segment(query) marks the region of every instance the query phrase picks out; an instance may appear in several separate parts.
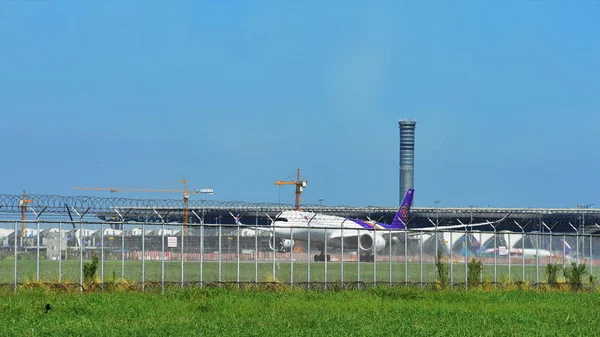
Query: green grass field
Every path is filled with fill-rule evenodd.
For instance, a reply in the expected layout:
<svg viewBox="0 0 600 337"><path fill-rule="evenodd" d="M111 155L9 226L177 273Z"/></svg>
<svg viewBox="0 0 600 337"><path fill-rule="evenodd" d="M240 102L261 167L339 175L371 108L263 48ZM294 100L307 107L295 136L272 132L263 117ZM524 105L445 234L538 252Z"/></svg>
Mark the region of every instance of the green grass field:
<svg viewBox="0 0 600 337"><path fill-rule="evenodd" d="M99 293L67 293L40 291L25 291L14 294L0 294L0 329L2 336L186 336L194 335L215 336L459 336L592 336L597 334L597 293L494 291L423 291L412 289L376 288L362 291L325 292L289 291L276 292L221 289L197 289L169 290L165 294L129 292ZM46 314L44 307L48 302L53 308Z"/></svg>
<svg viewBox="0 0 600 337"><path fill-rule="evenodd" d="M308 281L308 263L297 262L292 265L288 262L275 262L265 261L259 262L256 274L254 262L242 262L239 266L239 280L243 282L253 282L257 278L259 282L275 280L283 283ZM374 263L345 262L344 267L344 281L356 281L373 282L375 274L377 282L405 282L405 265L401 262L391 264L392 270L390 279L390 264L386 262L377 263L374 271ZM310 282L333 282L341 280L341 262L332 262L327 264L327 273L325 273L325 263L310 263ZM408 263L408 282L420 282L422 277L424 282L435 282L435 266L431 264L423 264L423 268L417 263ZM18 261L17 270L18 282L35 281L37 277L35 260ZM40 265L40 280L54 282L59 280L59 266L58 261L41 260ZM62 261L62 274L61 281L79 282L80 269L78 260ZM138 261L124 261L124 279L136 282L142 280L142 263ZM104 266L104 281L121 280L121 261L105 261ZM201 279L205 282L214 282L219 280L219 271L218 262L203 262ZM145 281L161 281L161 261L145 261ZM0 259L0 283L12 283L14 279L14 261ZM177 261L165 262L165 281L176 282L181 281L181 263ZM238 281L238 267L236 262L222 262L220 281ZM537 268L531 265L525 265L525 280L535 283L538 277L540 282L546 282L545 266L541 265ZM200 262L184 262L183 269L184 281L200 281ZM454 283L460 283L465 281L465 268L464 263L453 264ZM498 282L508 282L509 268L505 265L498 265L496 269L496 278ZM517 264L510 267L510 281L521 281L523 276L523 267ZM482 277L484 281L494 281L494 265L484 265ZM101 267L97 267L97 278L102 276ZM596 267L593 273L597 275L600 268Z"/></svg>

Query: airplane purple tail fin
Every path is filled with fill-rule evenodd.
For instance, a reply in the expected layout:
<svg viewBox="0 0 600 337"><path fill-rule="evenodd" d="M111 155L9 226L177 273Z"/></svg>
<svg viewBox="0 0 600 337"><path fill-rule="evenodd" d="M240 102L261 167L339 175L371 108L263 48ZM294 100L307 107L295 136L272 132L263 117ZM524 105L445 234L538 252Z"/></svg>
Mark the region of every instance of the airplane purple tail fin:
<svg viewBox="0 0 600 337"><path fill-rule="evenodd" d="M481 248L481 243L477 240L475 236L471 234L470 237L471 245L471 249L474 250L480 250Z"/></svg>
<svg viewBox="0 0 600 337"><path fill-rule="evenodd" d="M408 218L410 210L412 203L414 193L414 189L408 189L399 209L394 218L391 225L392 228L397 228L401 229L406 228L406 223L408 222Z"/></svg>
<svg viewBox="0 0 600 337"><path fill-rule="evenodd" d="M565 240L561 239L560 240L560 241L563 245L564 254L566 255L570 254L570 253L572 249L571 247Z"/></svg>

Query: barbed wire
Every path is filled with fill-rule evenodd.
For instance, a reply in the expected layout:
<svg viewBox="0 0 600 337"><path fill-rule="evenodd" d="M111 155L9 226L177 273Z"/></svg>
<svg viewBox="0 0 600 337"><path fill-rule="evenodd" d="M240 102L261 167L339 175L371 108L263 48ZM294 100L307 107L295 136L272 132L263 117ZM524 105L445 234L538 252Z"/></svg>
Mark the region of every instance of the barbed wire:
<svg viewBox="0 0 600 337"><path fill-rule="evenodd" d="M47 213L57 213L64 214L68 213L67 208L72 208L93 213L112 212L116 209L131 210L162 210L167 209L180 210L184 208L183 200L177 199L144 199L83 196L70 196L30 194L24 197L33 201L27 205L29 210L39 211L43 209ZM410 211L415 215L426 217L434 217L438 215L457 217L471 216L496 218L509 213L518 217L534 218L538 216L549 215L570 217L583 215L588 216L600 217L600 209L550 208L482 208L459 207L451 208L415 207ZM229 211L241 211L274 212L294 209L294 205L289 204L265 202L229 201L202 200L190 200L187 206L190 209L205 209ZM307 204L302 206L303 210L308 211L355 216L367 214L392 213L397 212L397 207L381 206L331 206L319 204ZM22 212L21 201L24 196L18 195L0 194L0 212L11 213L18 213Z"/></svg>
<svg viewBox="0 0 600 337"><path fill-rule="evenodd" d="M22 218L21 199L31 199L25 210L29 221L43 213L41 220L80 220L80 214L90 221L97 219L104 221L119 221L122 214L126 221L169 222L183 222L183 201L179 199L144 199L77 196L43 195L33 194L24 196L0 194L0 220L18 220ZM570 232L578 228L589 228L595 231L600 230L600 209L480 208L436 208L412 207L408 228L415 228L431 226L436 222L440 225L459 225L458 218L464 223L480 223L502 219L496 226L496 230L506 230L519 231L520 227L513 223L518 222L529 231L542 230L542 221L546 221L553 231ZM266 223L280 212L295 209L295 205L267 202L221 201L203 199L190 200L188 204L190 225L207 221L221 224L234 223L229 213L239 214L243 223ZM383 207L370 205L366 207L313 205L302 205L303 211L332 215L348 218L371 219L379 222L390 223L398 210L396 207ZM492 226L476 228L485 231L493 230Z"/></svg>
<svg viewBox="0 0 600 337"><path fill-rule="evenodd" d="M46 208L45 212L67 213L66 207L74 207L80 210L88 210L94 212L101 212L112 211L115 209L167 209L171 208L180 209L184 207L182 200L176 199L144 199L122 198L114 198L83 196L70 196L29 194L24 198L33 200L28 206L38 209ZM242 208L266 208L270 209L274 208L289 209L294 207L293 205L277 203L254 203L242 201L219 201L203 199L201 200L189 200L188 208L196 209L207 208L237 209ZM0 194L0 212L21 212L21 205L22 195L14 195Z"/></svg>

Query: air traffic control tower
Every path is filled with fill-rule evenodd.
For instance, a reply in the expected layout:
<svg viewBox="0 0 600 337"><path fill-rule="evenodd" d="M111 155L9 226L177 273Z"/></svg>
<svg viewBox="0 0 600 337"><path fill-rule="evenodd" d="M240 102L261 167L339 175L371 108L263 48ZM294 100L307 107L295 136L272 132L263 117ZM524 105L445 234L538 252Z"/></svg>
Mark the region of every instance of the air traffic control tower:
<svg viewBox="0 0 600 337"><path fill-rule="evenodd" d="M399 173L400 177L399 181L400 185L399 192L399 203L401 203L404 196L409 188L414 188L414 151L415 137L416 121L413 121L404 119L400 119L398 123L399 124L400 134Z"/></svg>

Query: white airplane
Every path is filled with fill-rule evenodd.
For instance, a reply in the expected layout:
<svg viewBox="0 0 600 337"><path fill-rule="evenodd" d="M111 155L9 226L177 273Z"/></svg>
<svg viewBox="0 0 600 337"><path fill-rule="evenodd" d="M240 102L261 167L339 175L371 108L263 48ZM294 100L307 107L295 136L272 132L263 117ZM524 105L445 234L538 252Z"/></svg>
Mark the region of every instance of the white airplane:
<svg viewBox="0 0 600 337"><path fill-rule="evenodd" d="M527 248L524 249L520 248L511 248L508 253L512 256L535 257L537 256L542 257L548 257L555 255L547 249L543 249ZM559 249L560 252L565 254L563 255L568 257L572 250L571 246L564 240L560 239L561 246Z"/></svg>
<svg viewBox="0 0 600 337"><path fill-rule="evenodd" d="M295 241L309 242L317 246L321 253L314 256L314 261L330 261L330 256L324 253L324 248L341 248L360 251L360 261L374 262L373 253L382 252L385 248L403 241L406 233L406 227L415 189L408 189L398 211L391 224L380 223L375 221L347 218L317 213L291 210L281 212L273 219L270 227L256 227L243 224L239 221L240 216L235 216L231 213L237 224L252 227L260 231L267 231L272 234L268 244L273 251L288 252L293 249ZM502 221L505 217L497 221L473 224L466 224L447 226L440 226L436 229L460 228L488 225ZM428 228L419 228L419 231L435 230L436 226Z"/></svg>
<svg viewBox="0 0 600 337"><path fill-rule="evenodd" d="M478 248L479 243L476 242L472 244L473 246L473 253L483 256L492 256L496 254L501 255L508 255L518 257L530 258L539 257L546 257L555 256L555 254L549 250L548 244L546 244L546 248L522 248L518 245L511 247L502 246L495 249L493 248ZM571 246L564 240L560 239L560 245L555 251L559 251L563 254L558 254L561 255L568 256L572 250Z"/></svg>

